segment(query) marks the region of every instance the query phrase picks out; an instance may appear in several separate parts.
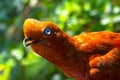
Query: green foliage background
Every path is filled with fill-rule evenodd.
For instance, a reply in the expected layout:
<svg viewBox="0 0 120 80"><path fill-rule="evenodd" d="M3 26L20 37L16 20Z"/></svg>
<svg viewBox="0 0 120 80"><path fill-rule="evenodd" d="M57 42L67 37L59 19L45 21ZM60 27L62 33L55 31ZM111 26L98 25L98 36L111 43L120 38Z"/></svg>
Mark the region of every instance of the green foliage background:
<svg viewBox="0 0 120 80"><path fill-rule="evenodd" d="M29 17L44 21L49 20L54 22L59 25L59 27L69 34L72 35L76 35L82 32L103 31L109 31L120 32L120 0L0 0L0 51L0 80L71 80L71 79L67 77L57 68L52 64L47 61L41 57L35 54L34 53L30 48L24 48L23 44L22 42L24 38L22 29L24 20Z"/></svg>

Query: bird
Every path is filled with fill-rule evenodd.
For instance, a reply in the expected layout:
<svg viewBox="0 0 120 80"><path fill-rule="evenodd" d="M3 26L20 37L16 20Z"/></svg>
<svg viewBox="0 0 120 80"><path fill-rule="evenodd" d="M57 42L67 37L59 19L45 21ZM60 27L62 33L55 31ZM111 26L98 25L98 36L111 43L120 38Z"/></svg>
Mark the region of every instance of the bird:
<svg viewBox="0 0 120 80"><path fill-rule="evenodd" d="M86 32L78 34L79 35L72 36L66 33L59 28L58 25L53 22L49 21L40 21L32 18L28 18L24 21L23 28L23 32L25 37L23 42L24 42L25 47L30 46L35 53L41 56L56 66L66 75L71 78L73 78L76 80L120 80L120 37L120 33L106 31L90 32Z"/></svg>

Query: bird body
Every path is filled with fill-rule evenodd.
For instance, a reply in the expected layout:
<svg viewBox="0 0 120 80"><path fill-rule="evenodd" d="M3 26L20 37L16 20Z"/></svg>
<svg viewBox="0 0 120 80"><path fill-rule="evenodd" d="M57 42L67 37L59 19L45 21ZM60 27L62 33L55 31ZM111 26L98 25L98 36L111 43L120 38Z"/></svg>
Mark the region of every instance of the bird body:
<svg viewBox="0 0 120 80"><path fill-rule="evenodd" d="M43 22L33 19L26 19L24 23L24 33L25 37L24 41L26 46L31 46L32 49L38 54L57 66L60 69L67 75L70 77L75 78L75 80L120 80L119 78L120 74L120 34L118 33L102 31L103 32L95 32L83 33L79 35L75 36L71 36L62 31L57 25L52 22L46 22L48 21Z"/></svg>

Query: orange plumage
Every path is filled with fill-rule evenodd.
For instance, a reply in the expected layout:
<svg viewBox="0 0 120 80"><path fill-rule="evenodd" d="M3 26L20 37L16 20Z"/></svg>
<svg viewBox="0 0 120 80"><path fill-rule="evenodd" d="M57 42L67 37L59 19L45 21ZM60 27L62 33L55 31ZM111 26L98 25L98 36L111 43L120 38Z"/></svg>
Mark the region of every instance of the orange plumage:
<svg viewBox="0 0 120 80"><path fill-rule="evenodd" d="M84 33L73 37L69 35L64 32L55 24L51 22L41 22L34 19L27 19L24 23L24 33L25 37L24 41L26 46L31 46L31 47L35 52L54 64L58 67L67 75L76 79L77 80L120 80L119 75L120 77L120 35L119 33L109 32L98 32Z"/></svg>

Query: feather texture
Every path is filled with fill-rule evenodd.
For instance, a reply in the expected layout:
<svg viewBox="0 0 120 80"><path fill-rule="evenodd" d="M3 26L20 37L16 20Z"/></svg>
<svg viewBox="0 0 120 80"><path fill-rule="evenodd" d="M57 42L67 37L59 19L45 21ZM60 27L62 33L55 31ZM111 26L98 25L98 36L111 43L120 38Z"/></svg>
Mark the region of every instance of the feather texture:
<svg viewBox="0 0 120 80"><path fill-rule="evenodd" d="M120 80L119 75L120 77L120 35L119 33L109 32L104 32L106 31L100 32L95 32L85 33L75 36L71 36L62 31L55 23L46 21L44 22L39 21L34 19L26 19L24 23L24 29L25 40L26 38L28 39L23 41L25 41L25 45L30 46L33 50L35 52L49 61L54 64L59 68L67 75L76 79L77 80ZM46 30L46 28L47 28L50 34L48 35L45 34ZM30 42L29 43L29 44L26 43Z"/></svg>

